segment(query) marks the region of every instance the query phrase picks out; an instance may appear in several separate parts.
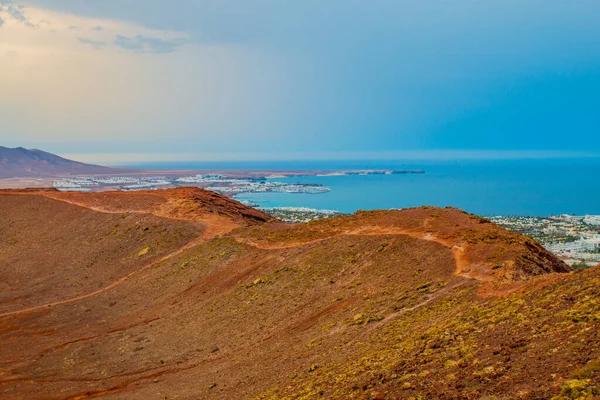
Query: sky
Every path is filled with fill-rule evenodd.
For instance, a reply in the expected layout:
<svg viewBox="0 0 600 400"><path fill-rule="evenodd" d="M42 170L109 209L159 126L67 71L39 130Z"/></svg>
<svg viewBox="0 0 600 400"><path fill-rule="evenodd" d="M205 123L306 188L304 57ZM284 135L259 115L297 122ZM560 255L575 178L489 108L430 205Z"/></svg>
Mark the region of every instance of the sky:
<svg viewBox="0 0 600 400"><path fill-rule="evenodd" d="M86 160L273 159L306 158L400 157L413 154L537 156L600 155L600 65L600 3L596 0L428 0L329 0L279 1L275 0L0 0L0 146L37 148Z"/></svg>

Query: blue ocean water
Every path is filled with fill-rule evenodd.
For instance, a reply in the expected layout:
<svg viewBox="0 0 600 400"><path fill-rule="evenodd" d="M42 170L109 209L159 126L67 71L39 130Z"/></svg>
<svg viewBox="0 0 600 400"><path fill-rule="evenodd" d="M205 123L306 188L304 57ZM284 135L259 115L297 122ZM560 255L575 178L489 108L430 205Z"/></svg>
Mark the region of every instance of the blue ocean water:
<svg viewBox="0 0 600 400"><path fill-rule="evenodd" d="M351 213L359 210L401 208L425 205L452 206L484 216L505 215L547 216L553 214L600 214L600 158L580 158L573 159L485 160L457 161L330 161L169 163L154 163L136 166L142 168L169 169L265 170L337 170L360 169L424 169L426 174L402 175L358 175L286 178L277 180L290 182L317 183L330 188L330 192L321 194L250 193L238 196L238 200L248 200L266 207L288 206L338 210L345 213Z"/></svg>

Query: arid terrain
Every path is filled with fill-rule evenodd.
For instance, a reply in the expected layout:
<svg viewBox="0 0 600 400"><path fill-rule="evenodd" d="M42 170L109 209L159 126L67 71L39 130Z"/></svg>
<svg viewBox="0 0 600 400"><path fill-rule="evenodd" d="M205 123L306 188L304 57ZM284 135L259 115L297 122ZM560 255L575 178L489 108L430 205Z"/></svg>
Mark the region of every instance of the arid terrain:
<svg viewBox="0 0 600 400"><path fill-rule="evenodd" d="M577 273L530 238L508 231L484 219L455 209L427 207L395 211L371 211L298 225L285 224L226 197L194 187L161 191L68 193L51 190L0 190L0 399L83 399L101 397L112 399L508 399L591 399L600 397L600 266Z"/></svg>

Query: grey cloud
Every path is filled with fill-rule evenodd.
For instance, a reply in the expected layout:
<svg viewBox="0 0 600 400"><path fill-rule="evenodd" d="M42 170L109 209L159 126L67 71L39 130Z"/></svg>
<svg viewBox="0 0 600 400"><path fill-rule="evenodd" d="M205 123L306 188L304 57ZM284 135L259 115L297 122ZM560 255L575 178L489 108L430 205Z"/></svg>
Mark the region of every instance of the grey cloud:
<svg viewBox="0 0 600 400"><path fill-rule="evenodd" d="M94 48L97 49L101 49L107 46L107 43L105 42L93 40L92 39L79 37L78 40L80 43L90 45Z"/></svg>
<svg viewBox="0 0 600 400"><path fill-rule="evenodd" d="M69 27L68 29L72 31L74 30L78 30L79 28L76 26L69 26Z"/></svg>
<svg viewBox="0 0 600 400"><path fill-rule="evenodd" d="M133 37L129 37L122 35L116 35L115 40L111 43L78 36L77 40L83 44L89 45L96 49L104 49L110 44L132 52L143 53L156 53L161 54L173 52L188 42L188 39L180 38L170 40L139 35Z"/></svg>
<svg viewBox="0 0 600 400"><path fill-rule="evenodd" d="M23 11L23 7L18 5L14 4L12 0L0 0L0 7L2 11L6 11L12 18L22 23L26 26L31 27L35 27L37 26L27 19Z"/></svg>
<svg viewBox="0 0 600 400"><path fill-rule="evenodd" d="M101 26L99 25L94 27L91 29L97 31L102 31L104 28Z"/></svg>
<svg viewBox="0 0 600 400"><path fill-rule="evenodd" d="M12 3L8 3L7 8L8 13L15 19L21 22L26 22L27 20L22 10L22 6L15 5Z"/></svg>
<svg viewBox="0 0 600 400"><path fill-rule="evenodd" d="M121 35L116 35L116 39L113 41L113 45L120 47L124 49L136 52L168 53L175 51L180 47L188 43L188 39L180 38L169 40L149 37L141 35L137 35L136 37L132 38Z"/></svg>
<svg viewBox="0 0 600 400"><path fill-rule="evenodd" d="M0 17L0 27L4 24L4 20Z"/></svg>

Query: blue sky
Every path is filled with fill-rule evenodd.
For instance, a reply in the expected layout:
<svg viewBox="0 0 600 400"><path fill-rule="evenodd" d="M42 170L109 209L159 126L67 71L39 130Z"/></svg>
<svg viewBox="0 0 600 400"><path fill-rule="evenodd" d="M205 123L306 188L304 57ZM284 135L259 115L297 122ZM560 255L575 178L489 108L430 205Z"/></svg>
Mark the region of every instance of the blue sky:
<svg viewBox="0 0 600 400"><path fill-rule="evenodd" d="M600 2L593 0L565 1L549 0L359 1L195 0L0 0L0 71L7 79L0 81L0 112L2 144L41 148L63 154L112 153L155 155L213 155L235 158L328 157L435 152L443 151L521 154L532 152L600 153L600 23Z"/></svg>

